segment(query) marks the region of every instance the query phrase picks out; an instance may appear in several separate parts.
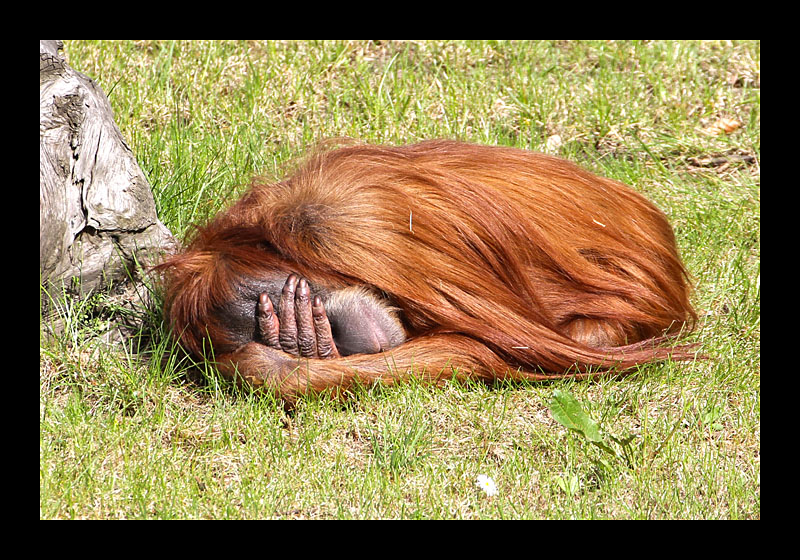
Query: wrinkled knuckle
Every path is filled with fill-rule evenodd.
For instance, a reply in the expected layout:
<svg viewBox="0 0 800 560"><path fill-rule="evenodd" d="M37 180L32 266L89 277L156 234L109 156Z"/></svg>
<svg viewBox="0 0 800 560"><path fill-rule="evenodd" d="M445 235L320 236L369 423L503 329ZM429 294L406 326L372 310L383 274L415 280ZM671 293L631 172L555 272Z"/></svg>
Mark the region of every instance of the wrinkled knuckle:
<svg viewBox="0 0 800 560"><path fill-rule="evenodd" d="M309 299L308 295L298 292L295 296L295 304L297 307L304 308L309 306Z"/></svg>
<svg viewBox="0 0 800 560"><path fill-rule="evenodd" d="M311 356L316 353L315 346L313 339L301 338L299 341L299 346L301 355L306 356Z"/></svg>
<svg viewBox="0 0 800 560"><path fill-rule="evenodd" d="M298 355L298 345L296 340L284 335L279 336L279 341L282 349L286 352L294 355Z"/></svg>
<svg viewBox="0 0 800 560"><path fill-rule="evenodd" d="M323 344L323 345L319 345L319 350L318 350L320 358L330 358L333 354L333 350L330 344Z"/></svg>

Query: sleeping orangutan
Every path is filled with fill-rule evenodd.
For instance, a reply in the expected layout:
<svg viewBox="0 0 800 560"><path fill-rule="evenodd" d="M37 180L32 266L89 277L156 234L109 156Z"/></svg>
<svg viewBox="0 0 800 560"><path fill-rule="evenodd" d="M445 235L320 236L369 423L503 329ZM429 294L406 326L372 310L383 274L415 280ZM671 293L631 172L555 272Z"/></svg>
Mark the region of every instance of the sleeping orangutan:
<svg viewBox="0 0 800 560"><path fill-rule="evenodd" d="M641 195L621 183L592 174L562 159L519 149L437 140L401 147L350 145L314 154L286 180L274 184L257 180L239 201L196 232L184 251L159 266L165 276L165 312L182 346L200 359L213 359L221 372L273 390L290 404L305 391L346 390L353 382L398 381L412 374L434 382L453 377L543 379L561 376L594 376L613 368L623 371L645 362L694 357L691 346L664 347L667 338L693 326L696 316L689 302L689 285L672 230L663 213Z"/></svg>

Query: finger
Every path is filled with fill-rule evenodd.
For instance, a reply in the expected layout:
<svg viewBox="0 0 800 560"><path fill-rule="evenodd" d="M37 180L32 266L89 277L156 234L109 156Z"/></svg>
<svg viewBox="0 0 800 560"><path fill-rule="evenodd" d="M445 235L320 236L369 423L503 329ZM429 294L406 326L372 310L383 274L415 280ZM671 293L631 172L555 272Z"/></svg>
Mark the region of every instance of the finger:
<svg viewBox="0 0 800 560"><path fill-rule="evenodd" d="M280 349L279 332L279 321L271 301L267 293L265 292L260 294L258 304L257 317L258 329L260 338L263 343L273 348Z"/></svg>
<svg viewBox="0 0 800 560"><path fill-rule="evenodd" d="M319 296L315 296L313 300L312 311L313 318L316 335L318 358L330 359L340 357L339 353L332 336L330 324L325 309Z"/></svg>
<svg viewBox="0 0 800 560"><path fill-rule="evenodd" d="M311 291L306 278L302 278L298 281L295 297L295 310L297 326L297 344L299 348L300 355L304 357L317 357L317 348L313 317L311 306Z"/></svg>
<svg viewBox="0 0 800 560"><path fill-rule="evenodd" d="M279 307L279 320L280 326L279 339L280 347L286 352L295 356L299 355L299 350L297 342L297 331L295 315L295 293L298 281L298 277L294 274L290 274L282 290Z"/></svg>

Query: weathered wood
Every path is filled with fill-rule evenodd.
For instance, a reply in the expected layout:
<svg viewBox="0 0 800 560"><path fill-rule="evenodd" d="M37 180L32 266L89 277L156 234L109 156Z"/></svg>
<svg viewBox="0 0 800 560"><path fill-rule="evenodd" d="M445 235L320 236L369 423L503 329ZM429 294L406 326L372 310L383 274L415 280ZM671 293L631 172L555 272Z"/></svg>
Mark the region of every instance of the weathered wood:
<svg viewBox="0 0 800 560"><path fill-rule="evenodd" d="M104 92L93 80L68 66L59 52L63 47L62 41L40 41L40 280L45 286L64 285L74 293L82 294L107 287L110 283L139 277L141 272L136 263L147 266L156 262L164 252L174 250L175 241L168 229L158 220L151 188L113 119L112 109Z"/></svg>

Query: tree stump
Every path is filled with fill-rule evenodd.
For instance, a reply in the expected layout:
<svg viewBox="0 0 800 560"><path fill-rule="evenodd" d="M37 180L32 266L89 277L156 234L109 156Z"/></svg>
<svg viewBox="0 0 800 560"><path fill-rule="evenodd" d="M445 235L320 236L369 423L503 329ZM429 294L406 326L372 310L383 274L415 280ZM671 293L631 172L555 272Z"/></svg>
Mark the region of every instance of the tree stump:
<svg viewBox="0 0 800 560"><path fill-rule="evenodd" d="M82 296L92 291L105 289L111 283L140 277L141 270L136 264L149 265L176 246L172 233L158 220L151 188L115 122L110 104L102 89L90 78L68 66L59 52L63 47L62 41L40 41L40 283L47 288L64 286L68 292Z"/></svg>

